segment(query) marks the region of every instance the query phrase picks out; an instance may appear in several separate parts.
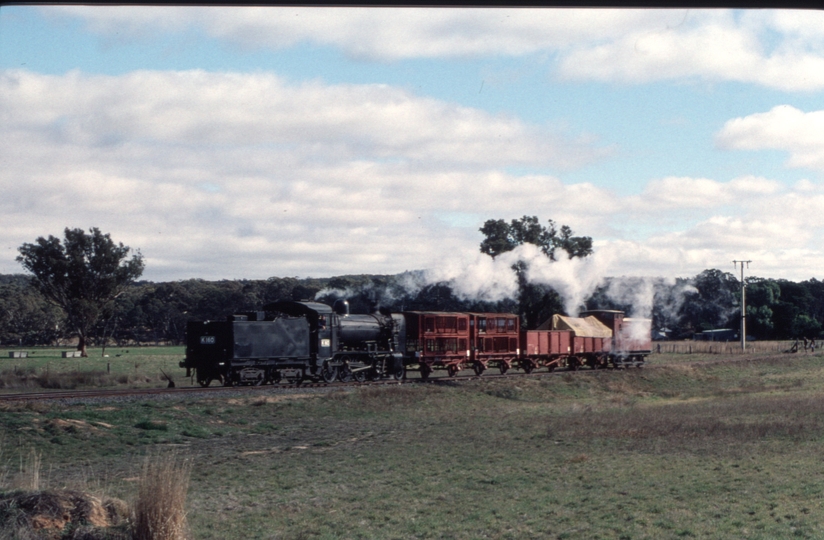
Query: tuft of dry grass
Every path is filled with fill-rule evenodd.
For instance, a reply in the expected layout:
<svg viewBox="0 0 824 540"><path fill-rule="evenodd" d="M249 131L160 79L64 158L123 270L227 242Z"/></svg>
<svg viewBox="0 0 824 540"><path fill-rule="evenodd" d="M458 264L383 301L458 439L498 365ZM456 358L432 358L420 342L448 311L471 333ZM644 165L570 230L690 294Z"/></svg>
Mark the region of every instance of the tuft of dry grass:
<svg viewBox="0 0 824 540"><path fill-rule="evenodd" d="M138 486L138 493L133 509L134 514L132 534L134 540L186 540L189 536L185 507L191 471L191 462L173 454L168 455L146 456Z"/></svg>
<svg viewBox="0 0 824 540"><path fill-rule="evenodd" d="M41 489L41 478L42 458L41 454L32 447L28 459L24 462L21 460L19 488L34 491Z"/></svg>

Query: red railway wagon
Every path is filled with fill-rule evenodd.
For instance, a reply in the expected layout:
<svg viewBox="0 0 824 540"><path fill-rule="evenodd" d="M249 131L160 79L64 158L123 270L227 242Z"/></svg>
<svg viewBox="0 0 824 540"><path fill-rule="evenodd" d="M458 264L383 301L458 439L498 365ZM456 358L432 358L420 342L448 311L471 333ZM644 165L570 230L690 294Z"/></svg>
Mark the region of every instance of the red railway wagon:
<svg viewBox="0 0 824 540"><path fill-rule="evenodd" d="M623 311L611 310L592 310L580 314L584 316L593 316L612 330L613 337L605 346L610 362L617 367L621 365L634 365L639 366L643 364L647 355L651 354L651 320L644 318L626 318Z"/></svg>
<svg viewBox="0 0 824 540"><path fill-rule="evenodd" d="M421 377L425 379L436 369L444 369L453 377L470 358L470 343L469 314L465 313L437 312L404 312L406 323L406 355L414 356L420 369Z"/></svg>
<svg viewBox="0 0 824 540"><path fill-rule="evenodd" d="M477 375L481 374L490 367L497 366L502 374L518 362L520 353L519 334L519 317L513 314L499 313L469 313L470 335L470 353L469 362Z"/></svg>
<svg viewBox="0 0 824 540"><path fill-rule="evenodd" d="M547 367L550 372L559 367L567 366L567 359L572 352L573 332L569 330L527 330L520 333L520 340L523 354L520 363L523 370L528 374L541 367Z"/></svg>

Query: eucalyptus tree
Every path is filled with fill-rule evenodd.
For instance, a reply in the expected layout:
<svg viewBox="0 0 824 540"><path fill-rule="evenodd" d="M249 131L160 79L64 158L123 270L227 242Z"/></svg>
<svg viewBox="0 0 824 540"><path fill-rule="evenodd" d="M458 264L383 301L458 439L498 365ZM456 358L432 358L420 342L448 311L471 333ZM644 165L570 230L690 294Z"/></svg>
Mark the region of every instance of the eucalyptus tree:
<svg viewBox="0 0 824 540"><path fill-rule="evenodd" d="M65 228L63 240L50 235L46 238L38 237L34 243L25 243L19 249L20 254L16 260L33 276L32 283L46 299L64 311L70 331L78 337L78 349L83 356L87 356L86 347L90 333L99 319L111 311L115 300L129 284L142 275L145 264L139 250L128 259L130 248L112 240L109 234L103 234L98 228L91 228L87 234L83 229L73 229Z"/></svg>

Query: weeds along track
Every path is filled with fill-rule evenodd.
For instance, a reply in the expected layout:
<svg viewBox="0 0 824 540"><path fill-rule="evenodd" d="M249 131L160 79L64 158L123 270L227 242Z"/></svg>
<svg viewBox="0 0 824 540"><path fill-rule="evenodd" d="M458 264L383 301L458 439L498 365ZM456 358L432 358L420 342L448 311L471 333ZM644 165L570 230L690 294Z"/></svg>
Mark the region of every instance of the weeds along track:
<svg viewBox="0 0 824 540"><path fill-rule="evenodd" d="M254 386L209 387L189 386L142 388L93 388L73 390L50 390L35 392L21 392L0 394L0 403L49 400L121 399L157 396L203 396L229 392L254 393L266 392L270 393L313 392L321 393L334 389L407 384L453 385L480 380L529 378L568 374L574 370L560 369L552 372L538 371L529 374L519 371L511 371L503 375L486 372L480 376L472 374L449 376L440 370L425 380L419 378L416 371L409 371L410 376L400 381L394 379L360 382L303 382L299 385L285 384ZM757 363L781 365L790 362L815 357L824 358L822 351L811 353L803 351L793 354L782 352L766 353L758 351L752 353L735 355L698 353L692 354L670 353L659 354L653 361L644 364L643 370L655 370L680 366L691 366L698 369L722 366L745 366ZM575 371L575 377L605 371L582 368ZM640 368L627 367L620 369L636 370Z"/></svg>
<svg viewBox="0 0 824 540"><path fill-rule="evenodd" d="M450 385L482 380L528 378L554 376L572 373L572 370L561 369L552 372L542 371L529 374L522 372L510 372L504 375L488 373L482 375L432 376L426 380L418 378L415 371L410 372L411 377L400 380L389 379L361 382L304 382L298 385L290 384L222 387L179 386L174 388L108 389L58 390L38 392L0 394L0 403L65 400L77 401L97 399L121 399L157 397L170 397L222 395L229 393L266 393L285 394L298 392L303 393L323 393L337 389L406 384L417 384ZM820 352L815 354L800 352L796 354L778 353L766 354L762 352L740 355L713 354L675 355L665 355L657 361L644 364L643 370L655 370L680 366L691 366L697 368L709 368L719 366L746 366L754 363L781 364L811 356L820 356ZM586 376L603 370L580 369L575 371L575 376ZM640 368L622 368L632 370Z"/></svg>
<svg viewBox="0 0 824 540"><path fill-rule="evenodd" d="M115 400L156 396L161 397L204 396L231 393L287 393L302 392L322 393L343 388L408 385L412 384L451 385L481 380L531 378L562 375L573 370L557 370L552 372L495 374L433 377L428 379L410 378L401 380L387 379L374 381L342 383L306 382L297 385L293 384L264 385L258 386L220 386L212 387L190 386L166 388L115 389L62 390L5 394L0 394L0 403L35 401L54 401L58 400L79 401L102 399L111 399ZM596 370L579 370L580 374L594 373Z"/></svg>

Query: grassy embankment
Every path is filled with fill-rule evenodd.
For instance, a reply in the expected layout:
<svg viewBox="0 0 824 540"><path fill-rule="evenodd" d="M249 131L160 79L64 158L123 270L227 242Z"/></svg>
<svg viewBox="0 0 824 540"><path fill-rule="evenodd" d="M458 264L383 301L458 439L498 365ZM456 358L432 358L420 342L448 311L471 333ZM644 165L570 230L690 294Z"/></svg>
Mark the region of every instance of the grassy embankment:
<svg viewBox="0 0 824 540"><path fill-rule="evenodd" d="M484 380L451 386L397 386L291 397L257 394L249 398L123 402L83 405L16 404L0 413L0 429L5 436L6 485L13 485L19 456L27 456L33 447L42 457L41 482L55 486L89 487L126 499L133 497L143 455L166 447L193 458L188 519L195 539L298 538L764 538L824 538L824 464L821 457L824 446L824 355L655 355L646 369L573 373L498 381Z"/></svg>

